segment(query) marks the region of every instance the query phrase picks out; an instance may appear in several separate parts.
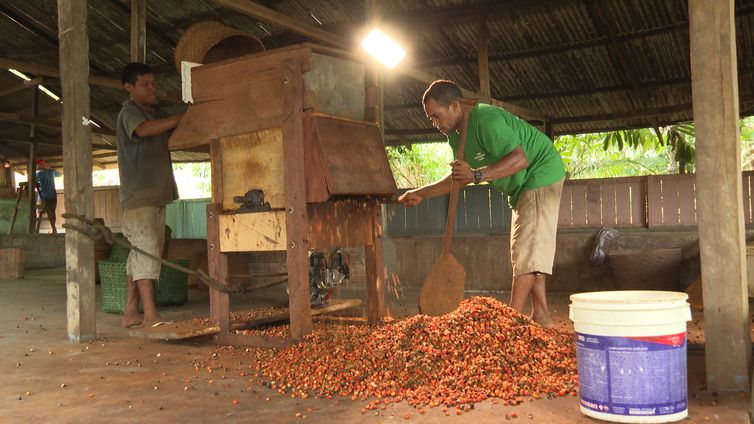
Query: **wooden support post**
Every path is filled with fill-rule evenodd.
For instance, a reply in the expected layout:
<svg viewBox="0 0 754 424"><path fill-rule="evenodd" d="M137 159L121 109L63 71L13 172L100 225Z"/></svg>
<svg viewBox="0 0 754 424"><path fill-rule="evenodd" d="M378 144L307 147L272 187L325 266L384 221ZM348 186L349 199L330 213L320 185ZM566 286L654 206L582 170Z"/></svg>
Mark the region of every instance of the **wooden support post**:
<svg viewBox="0 0 754 424"><path fill-rule="evenodd" d="M383 257L381 210L381 205L377 202L372 202L369 206L371 226L371 243L365 246L365 265L367 296L367 317L369 324L374 325L379 323L380 319L386 315L386 310L384 298L384 291L387 277Z"/></svg>
<svg viewBox="0 0 754 424"><path fill-rule="evenodd" d="M554 130L554 126L552 120L546 120L544 123L544 131L547 136L550 140L554 142L555 135Z"/></svg>
<svg viewBox="0 0 754 424"><path fill-rule="evenodd" d="M131 0L131 40L130 57L132 62L145 62L146 58L146 22L147 0Z"/></svg>
<svg viewBox="0 0 754 424"><path fill-rule="evenodd" d="M65 207L67 213L82 215L93 220L91 129L83 124L82 117L90 116L90 96L88 83L89 67L88 59L89 49L87 34L87 0L58 0L58 21L60 61L61 91L64 99L62 115L62 135L66 184ZM92 341L96 336L94 252L92 240L77 231L66 231L67 328L68 340L74 342Z"/></svg>
<svg viewBox="0 0 754 424"><path fill-rule="evenodd" d="M491 92L488 57L488 36L486 20L485 16L480 16L478 26L477 46L479 83L481 99L482 101L487 102L491 97Z"/></svg>
<svg viewBox="0 0 754 424"><path fill-rule="evenodd" d="M210 277L220 282L228 282L228 255L220 252L220 243L219 216L222 212L223 189L222 178L223 173L221 144L219 140L213 140L210 144L211 184L212 188L211 203L207 207L207 236L208 270ZM230 330L229 294L210 288L210 319L220 326L220 338Z"/></svg>
<svg viewBox="0 0 754 424"><path fill-rule="evenodd" d="M689 0L689 25L693 104L696 133L697 193L697 209L702 275L706 343L705 348L707 387L708 391L745 391L749 389L749 372L751 365L751 342L745 262L744 225L742 206L742 185L740 161L739 119L734 0Z"/></svg>
<svg viewBox="0 0 754 424"><path fill-rule="evenodd" d="M288 280L290 323L291 338L298 341L311 332L312 327L310 302L309 273L307 226L308 221L306 199L304 148L303 83L301 62L295 60L283 61L282 77L284 109L288 115L282 125L283 131L284 185L285 195Z"/></svg>
<svg viewBox="0 0 754 424"><path fill-rule="evenodd" d="M219 216L222 212L222 203L212 203L207 206L207 233L208 255L208 266L209 276L219 282L228 283L228 255L220 251L220 245ZM229 294L222 292L210 287L210 317L211 321L218 324L220 328L219 340L222 340L223 335L230 331L230 321Z"/></svg>
<svg viewBox="0 0 754 424"><path fill-rule="evenodd" d="M36 145L33 143L29 143L29 159L27 165L27 182L28 186L27 193L27 199L28 203L27 208L28 215L26 233L28 234L32 234L36 227L35 223L36 217L36 189L35 191L36 183Z"/></svg>

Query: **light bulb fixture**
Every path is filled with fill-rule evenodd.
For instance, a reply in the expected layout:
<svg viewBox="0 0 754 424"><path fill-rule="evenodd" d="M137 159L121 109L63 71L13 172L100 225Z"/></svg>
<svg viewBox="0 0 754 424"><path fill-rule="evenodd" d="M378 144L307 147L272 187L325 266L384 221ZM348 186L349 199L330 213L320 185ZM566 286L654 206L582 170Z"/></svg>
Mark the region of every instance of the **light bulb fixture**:
<svg viewBox="0 0 754 424"><path fill-rule="evenodd" d="M378 29L374 28L363 40L361 46L365 50L383 64L392 69L406 56L406 51L399 45L384 33Z"/></svg>

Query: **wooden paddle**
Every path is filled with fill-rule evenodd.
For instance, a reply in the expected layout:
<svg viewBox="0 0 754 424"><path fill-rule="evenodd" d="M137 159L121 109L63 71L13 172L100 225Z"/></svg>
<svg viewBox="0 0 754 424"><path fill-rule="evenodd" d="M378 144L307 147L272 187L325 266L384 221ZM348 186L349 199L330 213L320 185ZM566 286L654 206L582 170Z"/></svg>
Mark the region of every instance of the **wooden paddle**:
<svg viewBox="0 0 754 424"><path fill-rule="evenodd" d="M451 247L457 211L458 195L462 185L451 179L450 199L442 254L437 260L422 285L419 296L419 312L427 315L438 316L451 312L457 308L463 299L466 275L465 270L461 264L451 253ZM470 106L474 106L475 102L465 99L459 99L465 111L461 126L460 137L455 160L463 160Z"/></svg>

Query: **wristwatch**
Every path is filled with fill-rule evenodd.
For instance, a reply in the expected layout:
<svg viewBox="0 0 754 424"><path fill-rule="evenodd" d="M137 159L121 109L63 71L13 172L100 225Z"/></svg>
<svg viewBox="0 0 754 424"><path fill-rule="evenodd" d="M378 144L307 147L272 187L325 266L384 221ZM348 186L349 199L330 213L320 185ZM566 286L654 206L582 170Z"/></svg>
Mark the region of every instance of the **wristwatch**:
<svg viewBox="0 0 754 424"><path fill-rule="evenodd" d="M479 169L475 169L473 170L474 180L474 184L478 184L481 183L482 179L482 173Z"/></svg>

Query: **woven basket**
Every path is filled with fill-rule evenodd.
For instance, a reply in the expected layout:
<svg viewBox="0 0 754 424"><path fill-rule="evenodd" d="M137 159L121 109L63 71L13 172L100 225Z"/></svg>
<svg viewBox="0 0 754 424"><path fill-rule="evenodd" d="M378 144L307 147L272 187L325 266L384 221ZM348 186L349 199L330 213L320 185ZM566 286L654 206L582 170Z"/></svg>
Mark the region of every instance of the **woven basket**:
<svg viewBox="0 0 754 424"><path fill-rule="evenodd" d="M122 314L125 306L127 291L126 260L119 260L110 259L98 261L98 265L101 282L101 302L103 311L109 313L117 313Z"/></svg>
<svg viewBox="0 0 754 424"><path fill-rule="evenodd" d="M239 30L228 27L218 22L208 21L194 24L185 31L178 42L175 52L175 64L179 74L182 61L198 63L211 63L235 57L265 51L264 46L260 40Z"/></svg>
<svg viewBox="0 0 754 424"><path fill-rule="evenodd" d="M667 249L637 250L628 250L612 252L607 255L619 290L660 290L679 291L680 280L681 248L669 248Z"/></svg>
<svg viewBox="0 0 754 424"><path fill-rule="evenodd" d="M112 261L125 261L128 257L130 250L127 248L115 242L112 246L108 259ZM114 234L115 238L125 241L127 241L126 237L120 233Z"/></svg>
<svg viewBox="0 0 754 424"><path fill-rule="evenodd" d="M158 306L179 305L186 303L188 294L187 274L164 265L161 268L160 278L156 286L155 301ZM185 267L189 267L192 260L184 259L171 259L169 262Z"/></svg>
<svg viewBox="0 0 754 424"><path fill-rule="evenodd" d="M103 312L123 314L127 293L127 283L126 260L119 260L107 259L98 262L101 279L101 299ZM155 302L157 306L174 306L186 303L188 296L187 274L162 265L160 276L155 288ZM190 260L170 260L170 262L186 267L190 266ZM139 309L143 310L140 304Z"/></svg>

